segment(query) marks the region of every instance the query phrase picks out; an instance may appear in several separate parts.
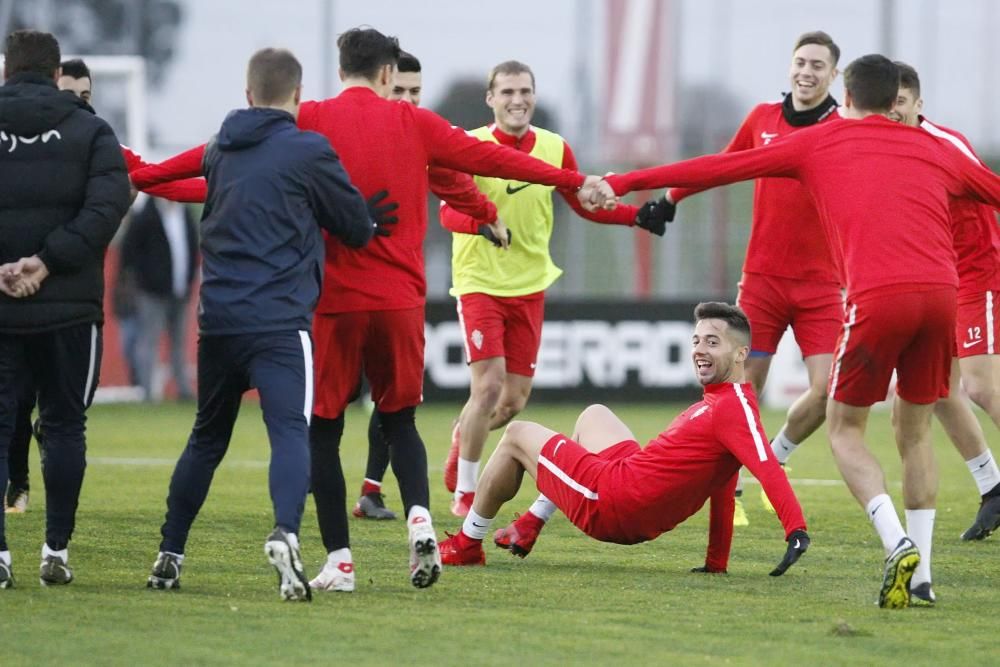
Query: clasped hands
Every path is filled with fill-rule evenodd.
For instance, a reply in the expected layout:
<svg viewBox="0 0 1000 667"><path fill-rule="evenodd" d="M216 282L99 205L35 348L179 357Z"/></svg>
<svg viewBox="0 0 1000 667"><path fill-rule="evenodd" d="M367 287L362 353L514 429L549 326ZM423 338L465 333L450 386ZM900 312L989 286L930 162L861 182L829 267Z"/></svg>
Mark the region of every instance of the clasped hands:
<svg viewBox="0 0 1000 667"><path fill-rule="evenodd" d="M0 265L0 291L13 298L21 298L34 295L40 288L42 283L49 274L48 269L43 261L36 256L22 258L15 262Z"/></svg>
<svg viewBox="0 0 1000 667"><path fill-rule="evenodd" d="M601 177L593 175L587 175L580 189L576 194L582 207L590 212L600 209L613 210L618 202L618 197L610 185Z"/></svg>

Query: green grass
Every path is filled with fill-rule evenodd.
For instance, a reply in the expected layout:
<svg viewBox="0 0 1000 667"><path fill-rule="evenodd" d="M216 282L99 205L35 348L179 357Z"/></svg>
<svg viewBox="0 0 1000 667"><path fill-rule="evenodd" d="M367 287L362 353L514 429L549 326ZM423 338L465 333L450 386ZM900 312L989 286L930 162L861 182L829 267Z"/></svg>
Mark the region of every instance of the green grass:
<svg viewBox="0 0 1000 667"><path fill-rule="evenodd" d="M935 438L942 478L933 561L938 608L889 612L875 606L881 571L881 547L863 512L843 486L795 486L810 525L813 547L783 578L766 576L785 550L779 521L761 508L757 485L748 484L745 502L752 525L736 529L729 576L689 574L704 558L707 510L655 542L629 547L601 544L582 535L559 515L553 519L530 557L522 561L490 547L486 568L446 569L436 586L420 592L409 585L405 526L400 522L350 522L359 586L354 594L319 594L312 605L281 603L261 545L272 524L266 479L267 442L256 404L246 403L232 445L189 542L181 592L149 592L143 585L156 551L168 480L193 418L193 406L94 406L89 423L90 460L70 555L77 579L65 589L41 589L35 576L45 517L37 457L32 458L35 487L28 514L7 518L18 588L0 592L4 664L184 664L330 662L354 665L412 663L461 664L802 664L996 664L994 607L1000 580L998 539L968 545L957 538L974 516L979 499L965 466L937 428ZM455 406L424 406L418 421L429 450L433 511L439 536L461 525L450 513L440 474ZM822 434L816 435L793 457L791 479L839 479ZM351 503L364 473L366 415L352 408L343 447ZM643 441L658 432L682 406L612 405ZM871 444L885 468L900 513L899 465L885 413L871 419ZM310 499L301 531L310 577L324 560ZM571 430L577 407L531 406L523 417ZM527 484L517 499L502 510L498 525L525 508L536 493ZM389 474L386 503L399 510L398 490ZM123 465L123 458L163 459L163 464ZM781 426L782 414L764 415L769 433Z"/></svg>

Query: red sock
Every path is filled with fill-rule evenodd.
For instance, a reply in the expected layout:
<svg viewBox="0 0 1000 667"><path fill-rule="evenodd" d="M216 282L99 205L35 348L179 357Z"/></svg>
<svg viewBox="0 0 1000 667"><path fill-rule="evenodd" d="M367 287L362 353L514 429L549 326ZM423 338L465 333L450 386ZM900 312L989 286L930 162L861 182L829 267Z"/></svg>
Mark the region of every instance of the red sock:
<svg viewBox="0 0 1000 667"><path fill-rule="evenodd" d="M365 479L362 486L362 495L367 495L371 493L380 493L381 487L381 483L373 482L367 479Z"/></svg>

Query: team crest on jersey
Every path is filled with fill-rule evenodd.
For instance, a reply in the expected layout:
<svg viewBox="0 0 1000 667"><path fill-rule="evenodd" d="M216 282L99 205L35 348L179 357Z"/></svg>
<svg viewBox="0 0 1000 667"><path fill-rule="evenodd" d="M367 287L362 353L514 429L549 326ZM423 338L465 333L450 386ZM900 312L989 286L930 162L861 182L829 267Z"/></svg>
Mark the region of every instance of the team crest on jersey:
<svg viewBox="0 0 1000 667"><path fill-rule="evenodd" d="M481 350L484 339L483 333L477 329L471 333L470 339L477 350Z"/></svg>
<svg viewBox="0 0 1000 667"><path fill-rule="evenodd" d="M768 145L772 139L776 138L780 135L777 133L769 133L765 131L760 133L761 138L763 141L763 145Z"/></svg>
<svg viewBox="0 0 1000 667"><path fill-rule="evenodd" d="M688 420L692 420L698 417L707 411L708 411L709 407L708 405L703 405L690 416Z"/></svg>

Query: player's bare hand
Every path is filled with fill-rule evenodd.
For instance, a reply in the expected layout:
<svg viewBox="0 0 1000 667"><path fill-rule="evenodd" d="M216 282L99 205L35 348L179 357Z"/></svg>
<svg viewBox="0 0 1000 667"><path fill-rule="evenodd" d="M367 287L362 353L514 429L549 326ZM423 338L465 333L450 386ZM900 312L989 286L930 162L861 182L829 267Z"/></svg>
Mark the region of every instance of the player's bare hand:
<svg viewBox="0 0 1000 667"><path fill-rule="evenodd" d="M509 249L512 239L512 233L499 218L492 224L483 223L478 226L478 233L495 246L504 250Z"/></svg>
<svg viewBox="0 0 1000 667"><path fill-rule="evenodd" d="M810 539L805 530L794 530L788 538L786 551L782 560L775 569L770 572L770 576L780 576L806 552L810 544Z"/></svg>

